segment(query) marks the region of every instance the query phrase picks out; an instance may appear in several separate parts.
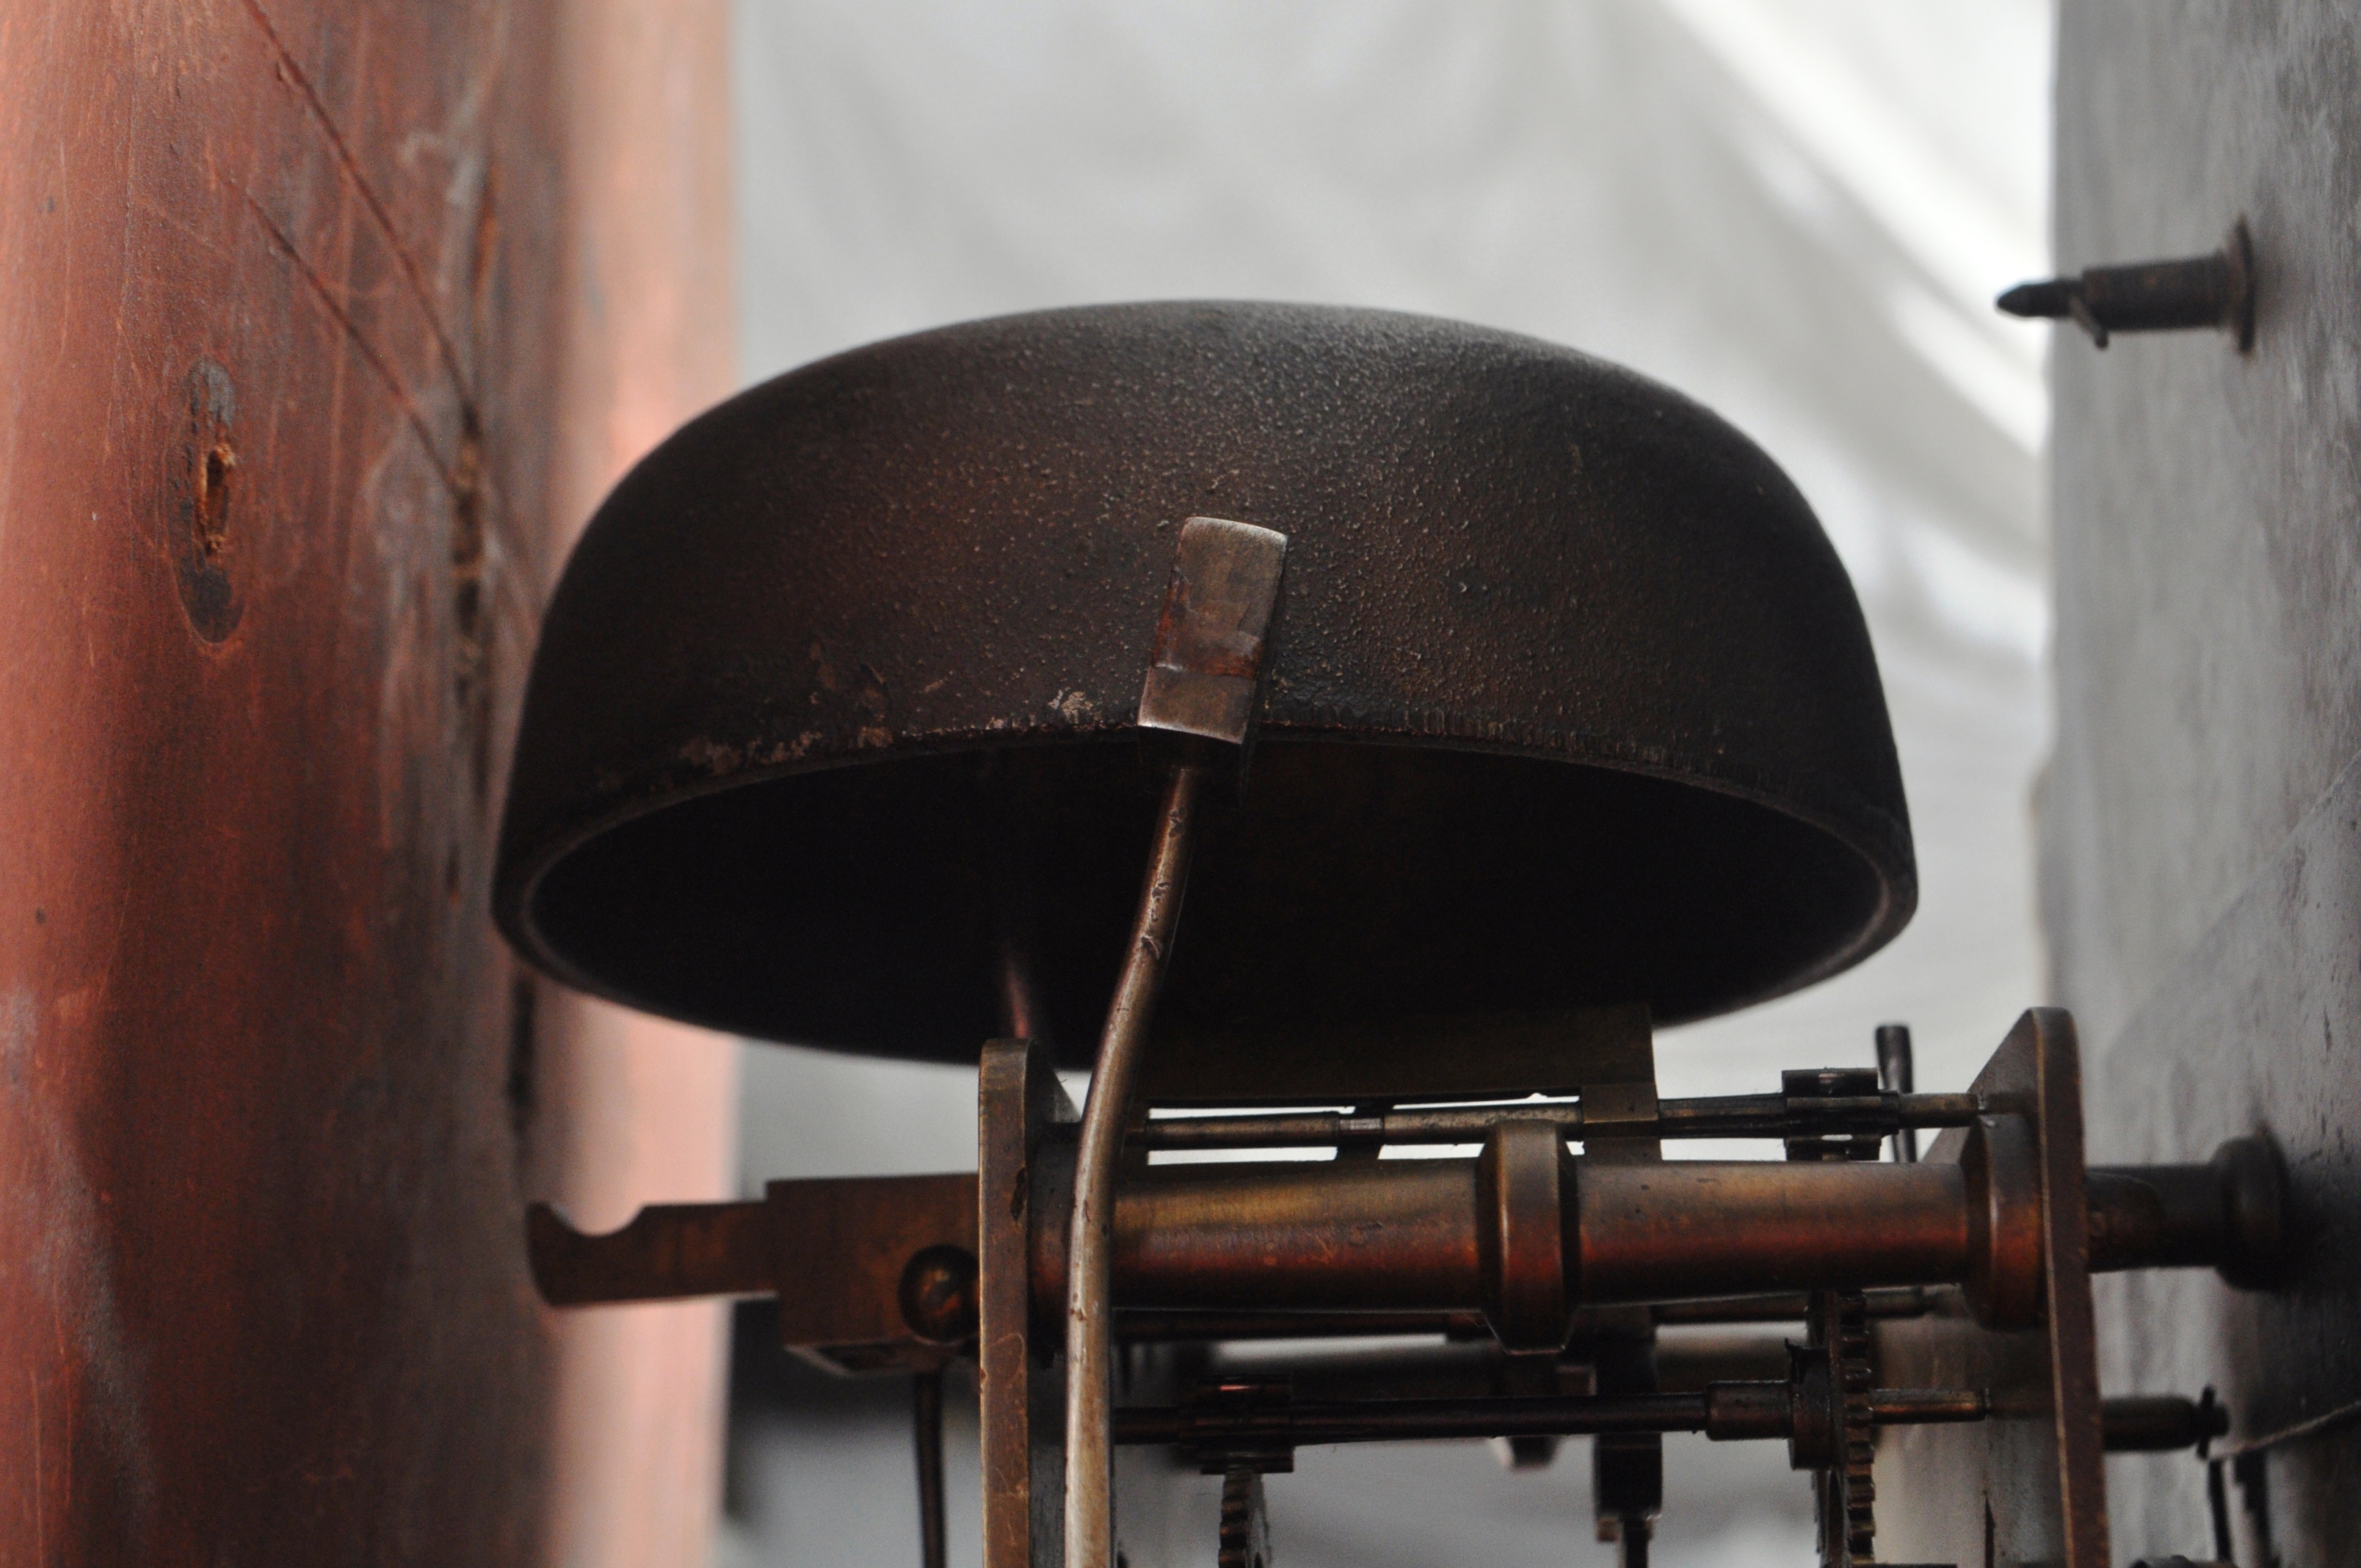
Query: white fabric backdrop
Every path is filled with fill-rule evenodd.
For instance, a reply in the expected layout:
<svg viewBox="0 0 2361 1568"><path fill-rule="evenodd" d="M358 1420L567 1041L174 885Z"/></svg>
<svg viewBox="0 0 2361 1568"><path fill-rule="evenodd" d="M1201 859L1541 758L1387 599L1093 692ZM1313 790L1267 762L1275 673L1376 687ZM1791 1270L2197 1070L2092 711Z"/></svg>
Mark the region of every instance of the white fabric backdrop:
<svg viewBox="0 0 2361 1568"><path fill-rule="evenodd" d="M2041 997L2031 883L2030 785L2046 745L2047 557L2037 506L2046 330L1996 317L1988 301L2004 285L2044 272L2051 16L2044 0L739 0L736 63L744 367L750 381L873 339L960 319L1054 305L1154 297L1257 297L1397 307L1527 332L1620 360L1702 399L1752 434L1795 477L1835 541L1867 609L1902 753L1923 883L1919 916L1899 941L1853 972L1785 1002L1665 1035L1659 1054L1668 1092L1762 1091L1780 1068L1869 1061L1872 1026L1892 1017L1916 1025L1921 1088L1960 1087L2021 1007ZM748 1178L972 1167L972 1075L759 1047L749 1052L744 1146ZM1355 1561L1435 1562L1452 1535L1440 1498L1417 1487L1418 1506L1362 1538ZM1585 1539L1573 1491L1562 1526L1487 1526L1489 1562L1611 1561ZM1802 1542L1741 1522L1723 1543L1765 1563ZM1695 1463L1671 1478L1664 1563L1675 1552ZM907 1483L890 1464L873 1506L901 1519ZM1274 1503L1290 1563L1319 1560ZM1389 1490L1334 1485L1382 1512ZM1587 1468L1570 1454L1550 1484L1572 1486Z"/></svg>

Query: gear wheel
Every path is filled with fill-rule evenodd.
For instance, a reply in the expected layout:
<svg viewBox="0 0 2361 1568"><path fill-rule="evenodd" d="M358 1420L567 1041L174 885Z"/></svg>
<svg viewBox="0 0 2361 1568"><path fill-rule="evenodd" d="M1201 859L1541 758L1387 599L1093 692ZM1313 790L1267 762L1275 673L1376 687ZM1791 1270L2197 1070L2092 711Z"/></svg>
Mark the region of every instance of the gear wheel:
<svg viewBox="0 0 2361 1568"><path fill-rule="evenodd" d="M1226 1473L1223 1490L1217 1561L1218 1568L1271 1568L1271 1552L1262 1476L1256 1469L1242 1465L1231 1467Z"/></svg>
<svg viewBox="0 0 2361 1568"><path fill-rule="evenodd" d="M1865 1298L1861 1292L1816 1292L1812 1298L1807 1325L1810 1354L1827 1371L1834 1451L1818 1473L1817 1498L1822 1568L1866 1568L1874 1562L1874 1483L1872 1474L1875 1431L1871 1398L1873 1377Z"/></svg>

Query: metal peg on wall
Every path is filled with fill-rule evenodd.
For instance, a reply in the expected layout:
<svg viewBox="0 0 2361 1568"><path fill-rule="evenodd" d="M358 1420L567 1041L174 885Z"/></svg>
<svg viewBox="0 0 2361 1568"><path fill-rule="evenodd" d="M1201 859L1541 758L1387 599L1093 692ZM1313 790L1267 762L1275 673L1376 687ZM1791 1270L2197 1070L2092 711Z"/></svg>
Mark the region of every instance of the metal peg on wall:
<svg viewBox="0 0 2361 1568"><path fill-rule="evenodd" d="M2113 333L2213 328L2231 334L2242 354L2252 348L2255 319L2255 272L2252 243L2245 218L2238 219L2218 250L2206 256L2087 269L2077 277L2021 283L2001 294L1995 302L2000 311L2025 318L2070 319L2087 332L2097 348L2105 349Z"/></svg>

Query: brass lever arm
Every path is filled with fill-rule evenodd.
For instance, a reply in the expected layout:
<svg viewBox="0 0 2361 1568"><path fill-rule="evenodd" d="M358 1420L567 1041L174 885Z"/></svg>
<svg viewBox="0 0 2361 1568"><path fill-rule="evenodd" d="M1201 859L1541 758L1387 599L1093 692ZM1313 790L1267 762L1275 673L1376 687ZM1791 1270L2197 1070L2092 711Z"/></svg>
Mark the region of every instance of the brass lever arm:
<svg viewBox="0 0 2361 1568"><path fill-rule="evenodd" d="M906 1303L906 1282L928 1260L947 1255L972 1263L976 1252L977 1180L972 1174L772 1182L763 1201L645 1208L627 1226L608 1234L586 1235L575 1230L552 1205L535 1204L527 1212L528 1252L536 1283L555 1307L720 1296L775 1295L783 1337L787 1345L830 1352L829 1359L846 1369L938 1362L947 1335L925 1302ZM972 1284L964 1327L954 1326L947 1334L955 1344L972 1326ZM910 1305L921 1306L923 1322L911 1321Z"/></svg>
<svg viewBox="0 0 2361 1568"><path fill-rule="evenodd" d="M710 1296L760 1296L777 1289L770 1206L763 1202L650 1205L617 1232L594 1235L577 1232L555 1206L536 1202L527 1212L527 1242L532 1272L544 1299L555 1307Z"/></svg>

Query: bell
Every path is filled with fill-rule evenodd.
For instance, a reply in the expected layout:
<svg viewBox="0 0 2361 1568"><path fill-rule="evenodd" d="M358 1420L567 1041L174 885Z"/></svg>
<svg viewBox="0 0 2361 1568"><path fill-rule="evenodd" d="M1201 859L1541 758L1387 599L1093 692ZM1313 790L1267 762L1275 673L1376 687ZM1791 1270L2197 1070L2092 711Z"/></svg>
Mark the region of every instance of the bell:
<svg viewBox="0 0 2361 1568"><path fill-rule="evenodd" d="M1417 1019L1499 1018L1636 1004L1670 1025L1786 993L1859 961L1900 931L1916 897L1906 809L1872 652L1845 573L1800 495L1760 449L1706 409L1625 369L1531 338L1410 315L1264 303L1168 303L1049 312L932 331L830 358L737 397L675 433L627 477L583 536L548 612L531 680L500 855L495 908L511 940L549 973L625 1004L741 1035L917 1058L972 1061L1021 981L1028 1034L1085 1068L1114 985L1156 806L1135 729L1149 648L1183 520L1214 514L1286 535L1285 579L1256 704L1252 768L1216 802L1195 854L1185 922L1158 1012L1161 1030L1288 1044ZM1328 1092L1354 1090L1350 1047L1340 1047Z"/></svg>
<svg viewBox="0 0 2361 1568"><path fill-rule="evenodd" d="M511 942L552 975L627 1004L744 1036L981 1066L975 1173L772 1183L760 1201L649 1209L617 1234L586 1237L544 1206L527 1220L534 1277L553 1304L772 1294L788 1346L837 1370L914 1373L928 1564L942 1563L941 1368L972 1358L981 1376L985 1568L1113 1568L1115 1451L1166 1450L1221 1481L1220 1561L1268 1561L1268 1488L1301 1444L1485 1436L1543 1463L1563 1436L1591 1436L1597 1526L1640 1568L1664 1493L1662 1433L1782 1440L1816 1487L1824 1568L1872 1563L1895 1537L1963 1563L1976 1549L2091 1568L2108 1562L2103 1453L2202 1445L2227 1428L2211 1398L2100 1398L2090 1277L2107 1270L2209 1266L2246 1288L2269 1285L2283 1248L2284 1174L2267 1144L2234 1139L2208 1165L2087 1168L2072 1020L2029 1011L1964 1094L1916 1091L1905 1029L1879 1031L1877 1065L1785 1070L1774 1094L1660 1099L1653 1029L1781 995L1853 965L1896 935L1916 904L1911 835L1877 669L1850 582L1803 499L1764 454L1707 410L1626 370L1532 339L1412 316L1277 304L1174 303L1049 312L928 332L832 358L745 393L684 428L625 478L577 545L543 627L507 803L494 908ZM1669 1138L1767 1139L1784 1159L1663 1162ZM1382 1362L1300 1348L1356 1333L1436 1342ZM1163 1166L1157 1151L1306 1149L1337 1157ZM1125 1508L1152 1508L1180 1472L1167 1464L1126 1482ZM1769 1324L1800 1330L1682 1347L1682 1328ZM1477 1146L1478 1158L1378 1159L1414 1145ZM1093 1069L1079 1117L1052 1069Z"/></svg>

